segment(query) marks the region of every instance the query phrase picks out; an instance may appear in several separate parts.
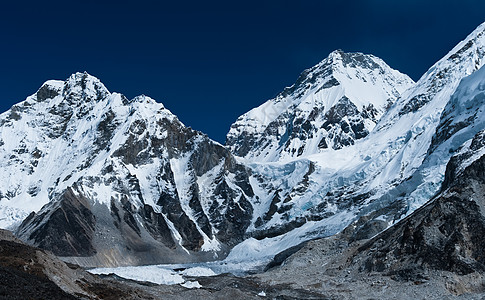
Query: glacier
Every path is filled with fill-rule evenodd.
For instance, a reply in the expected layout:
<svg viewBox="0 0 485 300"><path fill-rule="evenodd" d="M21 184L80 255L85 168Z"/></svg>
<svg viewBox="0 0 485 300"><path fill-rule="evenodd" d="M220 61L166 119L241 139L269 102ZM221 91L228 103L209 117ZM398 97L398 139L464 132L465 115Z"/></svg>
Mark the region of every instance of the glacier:
<svg viewBox="0 0 485 300"><path fill-rule="evenodd" d="M351 227L354 232L353 238L369 238L406 217L438 193L445 176L446 165L451 158L468 147L475 136L483 130L485 27L485 22L428 70L417 82L391 68L380 59L372 55L335 51L317 65L304 71L293 86L238 118L229 131L225 147L185 125L163 105L144 95L130 100L121 94L109 92L98 79L86 73L76 73L65 81L48 81L33 95L0 116L0 167L0 227L12 229L25 242L50 250L64 259L88 267L105 267L92 272L104 273L113 271L110 267L129 266L117 273L155 272L160 268L167 272L166 282L182 283L181 275L172 270L178 267L199 267L212 274L261 270L277 254L311 239L329 237ZM156 267L135 267L135 265L169 264Z"/></svg>

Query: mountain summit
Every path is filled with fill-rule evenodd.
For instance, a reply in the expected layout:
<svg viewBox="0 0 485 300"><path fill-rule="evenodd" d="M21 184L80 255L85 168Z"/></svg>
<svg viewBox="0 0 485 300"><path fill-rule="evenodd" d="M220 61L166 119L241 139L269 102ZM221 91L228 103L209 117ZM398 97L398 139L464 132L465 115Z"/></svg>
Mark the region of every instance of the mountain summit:
<svg viewBox="0 0 485 300"><path fill-rule="evenodd" d="M457 89L471 75L484 66L485 24L482 24L438 62L415 84L409 84L407 89L403 91L375 123L364 120L370 127L360 126L355 128L369 128L360 138L342 139L356 133L348 120L355 120L362 115L362 110L346 108L360 107L349 92L345 84L339 84L326 90L328 98L341 101L340 93L336 98L330 91L346 93L349 100L346 105L334 106L342 113L322 114L323 118L295 122L300 115L310 114L310 110L298 109L303 100L313 101L321 91L300 97L280 96L241 116L232 127L228 137L234 138L229 147L256 173L266 179L269 205L256 205L255 211L265 210L254 228L266 239L244 242L235 249L250 256L259 256L258 252L253 250L268 247L274 248L296 244L311 237L334 235L355 222L362 222L355 230L355 237L363 238L371 236L394 224L423 205L439 191L445 176L446 166L451 157L465 147L477 133L484 129L482 104L479 96L463 102L464 95L472 93L467 89ZM292 105L285 106L281 114L275 114L275 121L253 117L264 112L266 107L274 107L279 103L279 99L287 99ZM336 125L339 135L330 135L324 125L329 125L329 116L340 116ZM359 87L359 78L335 73L334 78L352 79L351 88ZM326 146L316 134L303 136L304 128L324 134ZM365 78L362 84L369 83L370 92L380 86ZM287 151L287 145L298 145L303 151ZM333 61L335 56L341 56L337 51L321 63ZM335 144L336 138L329 142L328 137L337 137L339 141L348 140L346 144ZM240 151L250 144L252 149L246 156ZM313 107L326 109L333 104L311 106ZM285 134L288 128L300 135ZM260 124L274 124L265 127ZM367 94L363 90L359 95Z"/></svg>
<svg viewBox="0 0 485 300"><path fill-rule="evenodd" d="M333 52L325 59L314 67L306 70L300 75L295 84L287 88L276 97L243 115L231 126L226 143L234 154L255 161L272 161L318 153L320 149L332 148L336 150L353 144L358 140L368 135L384 112L403 92L414 84L410 78L392 69L380 59L374 56L360 53L346 53L339 50Z"/></svg>
<svg viewBox="0 0 485 300"><path fill-rule="evenodd" d="M21 239L65 257L85 257L73 260L84 265L146 264L167 261L207 260L216 258L228 248L240 241L250 222L252 210L250 199L254 196L246 168L237 163L229 151L203 134L186 127L164 106L145 96L140 96L130 100L118 93L110 93L98 79L86 73L75 73L65 81L48 81L33 95L0 116L0 148L2 175L0 201L3 227L15 228L23 220L17 232Z"/></svg>
<svg viewBox="0 0 485 300"><path fill-rule="evenodd" d="M249 265L261 265L279 253L310 239L331 236L350 228L349 239L356 240L369 238L409 215L440 191L449 159L472 147L477 135L484 130L482 80L485 51L485 25L481 25L433 67L416 83L372 55L334 51L319 64L303 72L294 85L286 89L275 98L241 116L232 127L227 137L227 146L223 146L183 124L163 105L146 96L129 99L118 93L112 93L96 78L86 73L75 73L65 81L48 81L33 95L0 116L0 226L13 228L22 240L51 251L69 261L88 266L109 266L206 261L224 258L228 261L252 261Z"/></svg>

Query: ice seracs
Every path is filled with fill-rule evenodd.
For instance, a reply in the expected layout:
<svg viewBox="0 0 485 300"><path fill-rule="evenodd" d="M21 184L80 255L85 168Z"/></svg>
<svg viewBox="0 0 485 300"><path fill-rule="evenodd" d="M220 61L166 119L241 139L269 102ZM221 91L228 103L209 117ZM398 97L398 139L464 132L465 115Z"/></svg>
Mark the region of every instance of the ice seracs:
<svg viewBox="0 0 485 300"><path fill-rule="evenodd" d="M66 81L48 81L36 93L0 116L0 193L1 225L15 228L22 239L84 266L107 266L208 261L225 258L224 264L240 269L259 268L276 254L310 239L334 235L352 225L352 240L368 239L411 213L438 192L445 177L445 167L451 157L472 147L478 133L483 132L483 68L485 52L485 25L481 26L434 66L416 83L372 55L336 51L316 66L303 72L294 85L286 89L276 97L240 117L228 133L226 147L185 126L165 107L145 95L130 100L120 94L109 92L99 80L86 73L75 73Z"/></svg>
<svg viewBox="0 0 485 300"><path fill-rule="evenodd" d="M257 257L260 249L266 247L274 249L288 248L310 237L327 236L337 233L353 222L362 218L368 220L355 229L359 238L369 237L390 226L422 205L438 192L444 177L446 164L457 149L475 134L483 129L482 110L479 98L462 104L463 90L457 86L466 86L466 77L472 74L479 77L482 72L475 72L484 65L485 27L483 23L462 42L437 63L415 84L409 85L376 123L375 127L366 135L343 146L322 148L310 153L302 152L291 158L289 154L285 156L285 146L278 144L277 137L282 137L287 122L281 122L278 130L267 131L266 127L261 127L259 133L253 134L254 124L271 124L269 120L258 123L253 116L266 107L278 103L276 99L268 102L239 118L227 136L235 141L229 145L238 155L238 149L244 149L244 141L251 141L254 151L244 156L255 174L267 179L265 204L255 204L255 211L263 211L255 223L254 230L260 233L258 240L247 240L235 248L229 258L248 252ZM352 113L351 109L341 109L344 122L350 118L345 113ZM311 138L306 140L305 148L314 145ZM310 125L318 122L313 120L306 128L320 127ZM233 137L235 133L241 133L239 141ZM336 90L343 84L329 88ZM243 125L247 119L249 126ZM469 109L458 108L463 105ZM353 107L349 104L342 107ZM303 95L299 99L306 99Z"/></svg>

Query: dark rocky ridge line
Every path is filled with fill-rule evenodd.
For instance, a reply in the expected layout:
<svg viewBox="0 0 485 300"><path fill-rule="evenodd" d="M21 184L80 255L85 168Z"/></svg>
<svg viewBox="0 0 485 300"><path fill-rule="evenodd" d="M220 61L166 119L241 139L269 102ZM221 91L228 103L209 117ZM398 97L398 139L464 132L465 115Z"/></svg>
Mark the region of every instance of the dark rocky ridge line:
<svg viewBox="0 0 485 300"><path fill-rule="evenodd" d="M441 194L399 223L380 234L371 241L359 248L359 257L367 257L361 265L362 270L384 272L402 278L410 280L420 276L426 276L427 270L432 269L448 271L462 275L466 275L474 272L485 273L485 246L483 238L485 234L485 156L482 156L459 174L455 174L453 170L456 166L457 157L448 164L447 177Z"/></svg>

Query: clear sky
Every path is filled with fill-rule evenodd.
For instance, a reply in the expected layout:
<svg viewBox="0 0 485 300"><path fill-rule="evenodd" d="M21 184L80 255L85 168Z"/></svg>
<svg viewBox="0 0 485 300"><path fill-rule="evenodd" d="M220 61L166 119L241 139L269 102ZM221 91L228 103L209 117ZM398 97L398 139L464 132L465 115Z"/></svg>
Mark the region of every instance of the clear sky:
<svg viewBox="0 0 485 300"><path fill-rule="evenodd" d="M417 79L434 63L485 20L485 0L440 1L412 0L345 0L203 1L103 1L99 0L33 1L2 1L0 9L0 111L5 111L35 92L44 81L51 79L65 79L74 72L85 71L99 78L109 90L124 93L129 99L140 94L145 94L161 102L174 113L188 126L206 133L212 138L222 143L231 124L241 114L271 98L295 81L301 71L314 65L326 57L332 50L356 51L373 54L382 58L392 67Z"/></svg>

